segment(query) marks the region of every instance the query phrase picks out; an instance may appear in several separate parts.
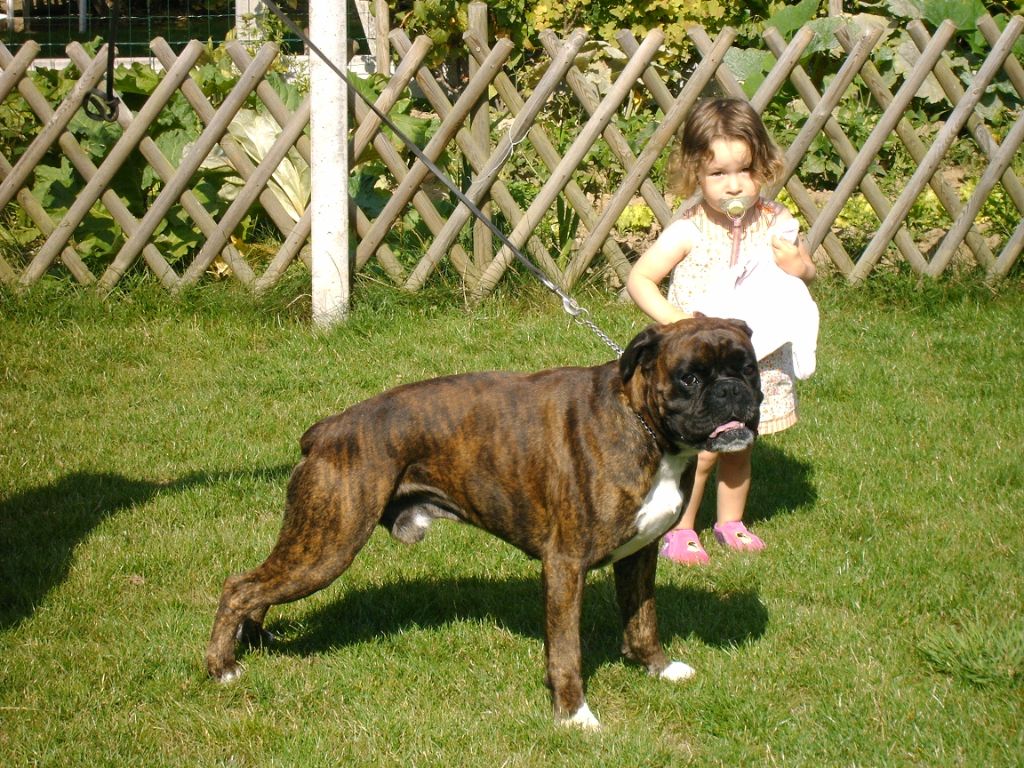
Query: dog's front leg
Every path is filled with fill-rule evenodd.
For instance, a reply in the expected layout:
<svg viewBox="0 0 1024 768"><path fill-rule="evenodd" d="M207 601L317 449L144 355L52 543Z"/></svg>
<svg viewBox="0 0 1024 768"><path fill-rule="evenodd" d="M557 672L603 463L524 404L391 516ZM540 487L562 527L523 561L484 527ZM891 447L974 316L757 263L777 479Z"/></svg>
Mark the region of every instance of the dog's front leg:
<svg viewBox="0 0 1024 768"><path fill-rule="evenodd" d="M624 656L644 665L651 674L670 680L684 680L694 675L693 667L678 661L669 662L658 635L655 605L655 576L658 553L658 541L614 563L617 598L623 623L624 636L622 650Z"/></svg>
<svg viewBox="0 0 1024 768"><path fill-rule="evenodd" d="M545 601L545 646L547 665L546 682L551 691L555 718L558 723L594 729L599 728L599 723L588 707L583 693L580 633L581 610L585 571L578 560L553 555L545 559L542 566L542 576Z"/></svg>

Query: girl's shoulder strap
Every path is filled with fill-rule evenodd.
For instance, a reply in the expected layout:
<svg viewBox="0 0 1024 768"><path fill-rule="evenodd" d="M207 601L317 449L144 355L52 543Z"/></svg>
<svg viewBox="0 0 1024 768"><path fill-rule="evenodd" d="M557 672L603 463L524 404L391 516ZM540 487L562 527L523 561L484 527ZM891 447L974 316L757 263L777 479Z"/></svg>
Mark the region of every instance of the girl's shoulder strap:
<svg viewBox="0 0 1024 768"><path fill-rule="evenodd" d="M758 210L764 218L768 226L774 225L781 217L786 218L791 218L792 216L787 207L777 201L760 198L756 204Z"/></svg>
<svg viewBox="0 0 1024 768"><path fill-rule="evenodd" d="M756 204L759 209L765 213L771 215L777 215L788 209L783 205L777 201L763 198L759 198Z"/></svg>

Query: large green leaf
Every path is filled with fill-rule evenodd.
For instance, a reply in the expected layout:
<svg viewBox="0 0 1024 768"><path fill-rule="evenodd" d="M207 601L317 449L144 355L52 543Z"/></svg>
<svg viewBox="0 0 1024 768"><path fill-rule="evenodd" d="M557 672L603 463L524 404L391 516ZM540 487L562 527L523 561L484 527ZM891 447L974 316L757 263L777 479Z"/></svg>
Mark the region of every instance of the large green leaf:
<svg viewBox="0 0 1024 768"><path fill-rule="evenodd" d="M819 6L818 0L801 0L801 2L791 5L786 5L772 15L766 22L766 26L775 27L783 36L787 37L815 17Z"/></svg>
<svg viewBox="0 0 1024 768"><path fill-rule="evenodd" d="M920 0L919 5L923 17L934 26L938 26L946 19L952 20L960 31L977 29L976 20L987 12L984 4L979 0Z"/></svg>
<svg viewBox="0 0 1024 768"><path fill-rule="evenodd" d="M725 62L729 69L742 84L746 95L751 97L764 79L766 74L774 62L774 57L768 52L756 50L741 50L734 48L730 48L725 57Z"/></svg>

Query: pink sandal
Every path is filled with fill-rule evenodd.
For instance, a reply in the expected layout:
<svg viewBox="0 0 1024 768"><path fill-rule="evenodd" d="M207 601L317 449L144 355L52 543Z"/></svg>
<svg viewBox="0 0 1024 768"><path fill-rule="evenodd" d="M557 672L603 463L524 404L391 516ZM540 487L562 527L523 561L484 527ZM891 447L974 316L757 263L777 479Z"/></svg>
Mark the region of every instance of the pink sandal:
<svg viewBox="0 0 1024 768"><path fill-rule="evenodd" d="M714 534L719 543L734 550L749 551L758 551L764 549L764 543L760 538L748 531L742 521L723 523L714 525Z"/></svg>
<svg viewBox="0 0 1024 768"><path fill-rule="evenodd" d="M660 555L674 562L685 565L701 565L709 562L709 558L695 531L691 529L677 529L668 532L664 538L664 543L660 551Z"/></svg>

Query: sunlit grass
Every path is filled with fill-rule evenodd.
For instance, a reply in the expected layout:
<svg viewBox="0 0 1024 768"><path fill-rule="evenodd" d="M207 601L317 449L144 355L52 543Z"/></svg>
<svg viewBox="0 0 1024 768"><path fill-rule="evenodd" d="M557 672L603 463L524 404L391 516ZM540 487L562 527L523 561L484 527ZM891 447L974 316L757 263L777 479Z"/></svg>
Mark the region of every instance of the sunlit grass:
<svg viewBox="0 0 1024 768"><path fill-rule="evenodd" d="M342 580L320 594L273 611L267 624L281 637L276 647L245 653L246 676L230 687L206 680L201 659L223 577L260 561L276 536L287 479L303 429L323 416L394 384L456 371L598 363L612 356L597 338L568 321L548 295L526 291L469 310L442 296L406 296L369 284L358 286L351 321L326 333L309 329L302 300L272 297L259 303L229 290L207 288L174 301L144 288L101 302L60 286L0 299L0 748L5 765L916 765L1017 765L1024 750L1024 534L1018 517L1024 501L1019 439L1024 432L1024 297L1017 282L992 293L980 286L947 282L922 287L883 277L858 290L824 279L813 288L823 313L818 372L801 387L801 423L758 444L748 519L769 545L754 559L724 553L703 533L713 561L706 569L659 568L660 631L671 654L698 667L698 679L679 687L653 680L618 656L619 630L610 573L591 574L582 623L588 698L605 729L594 736L553 728L543 679L542 612L537 564L476 530L438 524L418 547L405 547L379 531ZM623 345L645 323L632 305L586 294L594 319Z"/></svg>

